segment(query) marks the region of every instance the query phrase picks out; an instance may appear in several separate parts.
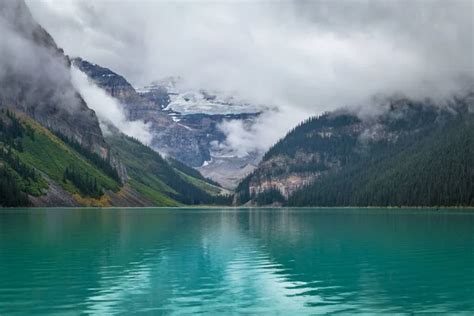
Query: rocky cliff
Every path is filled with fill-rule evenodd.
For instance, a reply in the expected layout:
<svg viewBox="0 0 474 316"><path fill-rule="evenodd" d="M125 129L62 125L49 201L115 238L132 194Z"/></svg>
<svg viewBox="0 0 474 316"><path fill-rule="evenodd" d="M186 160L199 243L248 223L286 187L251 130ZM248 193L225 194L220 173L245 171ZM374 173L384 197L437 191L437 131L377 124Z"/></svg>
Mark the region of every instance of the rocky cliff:
<svg viewBox="0 0 474 316"><path fill-rule="evenodd" d="M0 44L2 55L0 62L0 107L8 107L24 112L47 127L74 139L104 156L108 155L108 149L102 135L97 118L92 110L88 108L85 102L73 87L70 76L70 61L58 47L53 39L40 25L35 22L23 0L1 0L0 5L0 27L2 31L2 40Z"/></svg>
<svg viewBox="0 0 474 316"><path fill-rule="evenodd" d="M197 91L181 90L178 86L179 78L169 77L137 90L122 76L108 69L76 57L73 63L100 87L123 104L130 120L139 120L150 124L152 134L151 147L164 155L175 158L189 166L196 168L206 176L218 182L228 188L235 188L238 182L252 170L261 158L262 153L251 153L244 157L238 157L220 147L219 144L225 140L226 136L219 126L223 121L238 120L251 124L266 108L245 103L236 102L232 97L223 97L201 90Z"/></svg>
<svg viewBox="0 0 474 316"><path fill-rule="evenodd" d="M156 152L141 143L122 134L113 126L107 126L110 135L109 142L104 139L96 114L87 105L71 82L71 62L46 31L36 23L22 0L0 0L0 28L2 36L0 46L0 206L174 206L183 204L224 203L229 199L220 196L220 188L171 165ZM131 109L139 112L148 110L149 104L136 94L133 88L117 78L108 78L114 81L110 93L130 105ZM159 113L166 121L173 122L169 116Z"/></svg>

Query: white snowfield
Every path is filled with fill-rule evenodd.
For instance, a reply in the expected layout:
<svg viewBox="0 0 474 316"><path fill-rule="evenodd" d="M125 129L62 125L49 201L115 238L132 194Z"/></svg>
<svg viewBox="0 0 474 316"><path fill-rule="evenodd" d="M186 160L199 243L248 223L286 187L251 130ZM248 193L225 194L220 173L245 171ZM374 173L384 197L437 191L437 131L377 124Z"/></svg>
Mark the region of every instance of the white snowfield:
<svg viewBox="0 0 474 316"><path fill-rule="evenodd" d="M218 91L213 91L186 89L179 86L181 79L178 77L170 77L155 82L142 88L138 89L139 93L148 93L160 90L166 90L170 97L171 101L165 109L166 110L180 113L181 115L196 114L225 115L227 114L258 113L269 109L265 106L252 104Z"/></svg>

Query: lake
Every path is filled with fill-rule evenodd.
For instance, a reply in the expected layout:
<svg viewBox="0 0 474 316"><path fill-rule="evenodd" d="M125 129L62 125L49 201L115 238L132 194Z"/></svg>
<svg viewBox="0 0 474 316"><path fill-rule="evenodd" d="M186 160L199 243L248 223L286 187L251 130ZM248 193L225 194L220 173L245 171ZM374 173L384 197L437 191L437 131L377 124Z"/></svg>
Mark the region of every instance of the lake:
<svg viewBox="0 0 474 316"><path fill-rule="evenodd" d="M77 313L102 314L139 312L154 314L181 313L239 313L262 314L279 312L283 315L312 314L332 312L402 313L407 312L474 312L474 212L458 210L370 209L282 209L0 209L0 315L32 313L56 314Z"/></svg>

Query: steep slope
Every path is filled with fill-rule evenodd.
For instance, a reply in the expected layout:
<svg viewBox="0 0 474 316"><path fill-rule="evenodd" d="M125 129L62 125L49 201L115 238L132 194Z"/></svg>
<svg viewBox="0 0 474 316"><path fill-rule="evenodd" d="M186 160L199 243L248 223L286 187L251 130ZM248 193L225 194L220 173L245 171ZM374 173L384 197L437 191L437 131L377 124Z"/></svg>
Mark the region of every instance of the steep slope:
<svg viewBox="0 0 474 316"><path fill-rule="evenodd" d="M28 148L29 139L24 137L21 128L46 128L74 143L90 156L95 155L97 161L102 160L107 161L108 168L124 171L115 157L111 154L109 146L105 143L95 112L89 109L82 98L75 89L71 81L69 60L47 32L35 22L23 0L1 1L0 2L0 28L2 32L0 68L0 107L3 111L3 125L15 124L20 132L15 135L2 135L9 141L14 140L20 148L11 143L2 143L0 147L1 152L12 157L4 157L4 171L15 166L19 169L33 168L42 173L28 162L23 166L24 161L29 150L40 149L58 149L47 142L44 142L45 148ZM34 193L25 186L19 186L24 193L49 196L55 196L50 203L59 205L76 203L68 191L61 191L62 186L48 179L48 185L42 187L41 193L36 189ZM41 159L49 160L61 151L49 153ZM12 116L14 112L22 117L22 123L13 123L18 120ZM120 172L118 182L123 181L126 177L125 172ZM20 183L35 182L34 178L20 180L17 176ZM32 157L39 163L41 155L34 155L31 151ZM57 168L55 175L62 174L64 170ZM18 151L25 148L18 158L14 150ZM86 175L82 175L82 181L90 180ZM60 194L64 195L64 200L61 200ZM39 137L37 142L43 139Z"/></svg>
<svg viewBox="0 0 474 316"><path fill-rule="evenodd" d="M230 199L223 195L229 193L205 179L195 170L190 171L175 162L170 164L157 153L139 142L118 132L106 139L129 172L127 180L123 186L118 174L108 161L62 134L55 134L24 114L1 109L0 114L0 173L2 177L0 184L0 206L20 206L24 205L43 206L176 206L184 204L204 204L229 203Z"/></svg>
<svg viewBox="0 0 474 316"><path fill-rule="evenodd" d="M382 153L375 153L367 160L349 167L336 174L332 174L297 192L289 198L288 204L293 206L312 205L331 206L335 205L422 206L474 206L474 117L471 113L467 118L460 117L444 126L435 130L427 137L415 142L408 143L404 146L395 150L387 150Z"/></svg>
<svg viewBox="0 0 474 316"><path fill-rule="evenodd" d="M428 101L418 102L404 99L392 100L388 109L383 114L364 118L342 111L325 114L319 117L310 119L297 127L268 151L256 171L240 183L236 197L236 203L245 203L250 200L256 203L268 204L274 202L295 205L385 205L472 205L473 180L472 163L473 142L472 125L472 94L466 97L454 99L449 105L439 108Z"/></svg>
<svg viewBox="0 0 474 316"><path fill-rule="evenodd" d="M131 187L157 205L175 206L181 203L186 204L223 204L230 203L230 199L219 194L226 192L221 192L220 188L205 180L199 173L195 174L174 163L170 164L165 160L155 151L132 138L115 131L114 135L107 136L107 140L118 152L119 156L127 168L130 179L129 183Z"/></svg>
<svg viewBox="0 0 474 316"><path fill-rule="evenodd" d="M26 113L46 127L60 132L103 155L107 155L107 147L103 139L99 124L94 112L90 110L72 85L69 71L70 61L58 47L51 36L39 25L35 22L23 0L1 0L0 5L0 28L2 32L0 68L0 107L14 108Z"/></svg>
<svg viewBox="0 0 474 316"><path fill-rule="evenodd" d="M222 198L215 192L216 188L202 179L198 179L184 171L173 168L155 152L139 143L117 143L117 148L111 147L104 139L95 112L90 110L71 82L69 60L47 32L34 21L23 0L0 1L0 27L3 36L0 46L3 55L0 64L0 206L74 206L81 205L104 206L157 206L189 204L214 203ZM121 97L130 100L134 98L122 92ZM119 154L126 162L126 167L119 158ZM131 175L126 174L129 166ZM130 154L126 150L135 151Z"/></svg>
<svg viewBox="0 0 474 316"><path fill-rule="evenodd" d="M81 59L76 57L72 63L82 71L98 86L103 89L111 96L117 99L123 106L127 113L129 120L140 120L149 124L153 136L150 144L153 149L157 150L163 154L171 156L189 165L194 166L200 165L205 160L209 158L209 154L206 151L201 140L201 134L192 128L175 121L172 116L162 110L161 106L139 95L129 82L122 76L108 69Z"/></svg>
<svg viewBox="0 0 474 316"><path fill-rule="evenodd" d="M14 184L17 188L17 194L27 198L16 203L3 199L0 204L10 206L31 204L36 205L66 206L83 205L108 205L106 192L117 192L121 186L119 176L106 160L71 139L66 142L60 138L68 139L63 135L56 135L26 115L22 114L16 114L8 110L0 110L0 161L3 172L14 174L15 178ZM2 185L1 190L6 189ZM81 148L80 152L76 148Z"/></svg>
<svg viewBox="0 0 474 316"><path fill-rule="evenodd" d="M129 82L122 76L108 69L76 57L72 62L100 87L104 89L108 94L122 103L127 112L129 120L140 120L150 124L153 136L150 146L164 155L172 157L192 167L196 168L206 176L229 188L234 188L240 179L251 171L261 158L262 153L251 153L244 157L238 157L218 145L225 140L226 136L219 126L224 122L238 120L250 126L266 108L236 101L231 97L224 97L204 91L194 91L180 90L177 86L180 79L171 77L157 82L144 88L135 90Z"/></svg>

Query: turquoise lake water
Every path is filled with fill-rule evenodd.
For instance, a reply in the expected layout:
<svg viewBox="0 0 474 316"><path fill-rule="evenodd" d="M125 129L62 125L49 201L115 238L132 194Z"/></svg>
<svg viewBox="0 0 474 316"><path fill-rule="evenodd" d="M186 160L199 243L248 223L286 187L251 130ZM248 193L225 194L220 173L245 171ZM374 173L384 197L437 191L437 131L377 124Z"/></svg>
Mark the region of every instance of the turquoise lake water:
<svg viewBox="0 0 474 316"><path fill-rule="evenodd" d="M87 314L142 313L157 314L180 313L204 313L225 315L231 313L301 315L334 312L400 313L423 312L474 312L474 213L457 210L301 209L284 209L34 209L0 210L0 315L37 313L58 315L83 313Z"/></svg>

